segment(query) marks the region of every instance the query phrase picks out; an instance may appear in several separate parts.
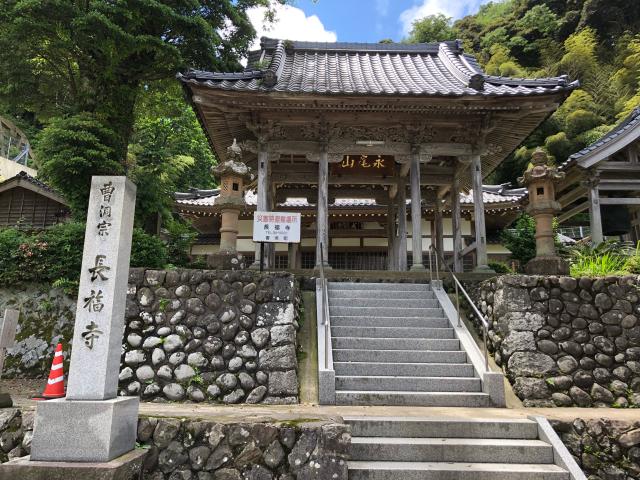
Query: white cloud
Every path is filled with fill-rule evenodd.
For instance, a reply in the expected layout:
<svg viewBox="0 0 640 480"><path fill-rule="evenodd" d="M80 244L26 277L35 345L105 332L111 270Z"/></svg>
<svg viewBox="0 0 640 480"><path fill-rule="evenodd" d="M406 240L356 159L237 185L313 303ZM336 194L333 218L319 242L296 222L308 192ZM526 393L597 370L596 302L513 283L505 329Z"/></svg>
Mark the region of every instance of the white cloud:
<svg viewBox="0 0 640 480"><path fill-rule="evenodd" d="M303 41L337 42L337 34L332 31L326 30L321 20L316 15L306 16L303 10L289 5L283 5L277 4L275 8L276 12L275 21L270 24L265 21L265 7L254 7L247 10L248 16L257 33L256 39L251 47L252 50L259 48L260 37L265 36L274 38Z"/></svg>
<svg viewBox="0 0 640 480"><path fill-rule="evenodd" d="M441 13L456 20L476 11L482 3L487 3L488 0L422 0L422 4L417 4L401 13L399 19L402 25L402 33L405 35L410 32L414 21L430 15Z"/></svg>
<svg viewBox="0 0 640 480"><path fill-rule="evenodd" d="M386 17L388 14L389 7L390 3L390 0L376 0L375 3L375 7L377 15L382 17Z"/></svg>

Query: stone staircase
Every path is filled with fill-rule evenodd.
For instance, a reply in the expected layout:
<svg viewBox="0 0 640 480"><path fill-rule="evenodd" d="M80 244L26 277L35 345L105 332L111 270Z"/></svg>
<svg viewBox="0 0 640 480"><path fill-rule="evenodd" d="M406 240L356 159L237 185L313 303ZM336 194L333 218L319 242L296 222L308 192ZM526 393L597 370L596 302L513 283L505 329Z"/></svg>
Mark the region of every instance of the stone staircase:
<svg viewBox="0 0 640 480"><path fill-rule="evenodd" d="M489 394L483 392L482 381L470 360L434 292L428 284L390 283L362 283L328 282L328 292L333 360L335 375L335 404L340 405L382 405L480 407L493 406Z"/></svg>
<svg viewBox="0 0 640 480"><path fill-rule="evenodd" d="M585 477L571 475L565 468L554 464L554 450L551 444L539 439L538 423L527 419L463 419L392 417L344 417L344 421L352 427L351 460L348 464L349 480L460 480L464 479L483 480L568 480Z"/></svg>

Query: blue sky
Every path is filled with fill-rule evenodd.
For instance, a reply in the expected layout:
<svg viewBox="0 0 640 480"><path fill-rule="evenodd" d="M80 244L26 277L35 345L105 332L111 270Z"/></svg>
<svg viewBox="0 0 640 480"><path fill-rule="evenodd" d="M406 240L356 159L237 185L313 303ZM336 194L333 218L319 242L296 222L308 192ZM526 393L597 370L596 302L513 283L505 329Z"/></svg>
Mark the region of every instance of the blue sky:
<svg viewBox="0 0 640 480"><path fill-rule="evenodd" d="M456 19L476 12L481 4L485 3L489 0L316 0L295 0L289 5L277 7L277 23L268 27L264 26L262 9L256 9L250 13L250 17L260 36L264 35L295 40L372 42L387 38L399 41L406 36L414 20L430 14L441 13Z"/></svg>

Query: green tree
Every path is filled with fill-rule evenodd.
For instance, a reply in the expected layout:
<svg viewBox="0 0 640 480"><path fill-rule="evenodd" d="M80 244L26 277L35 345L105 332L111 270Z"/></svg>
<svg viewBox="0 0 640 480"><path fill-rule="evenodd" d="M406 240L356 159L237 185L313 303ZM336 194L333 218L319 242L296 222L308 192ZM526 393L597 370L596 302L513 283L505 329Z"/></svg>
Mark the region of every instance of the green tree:
<svg viewBox="0 0 640 480"><path fill-rule="evenodd" d="M205 136L191 108L184 102L180 86L173 81L151 83L140 96L136 109L136 120L129 150L128 163L130 175L138 186L136 215L137 223L149 232L155 233L160 220L170 220L173 192L193 187L202 188L211 188L215 185L211 169L215 162Z"/></svg>
<svg viewBox="0 0 640 480"><path fill-rule="evenodd" d="M523 213L518 218L515 223L513 228L504 230L501 236L502 241L505 247L511 251L511 257L520 262L522 266L535 257L536 253L535 228L535 220L529 215Z"/></svg>
<svg viewBox="0 0 640 480"><path fill-rule="evenodd" d="M5 110L31 113L40 121L87 112L114 133L100 153L105 154L108 148L108 161L125 165L127 148L134 128L134 109L142 86L149 82L171 78L179 71L188 67L231 70L241 68L238 59L246 54L248 46L256 33L246 15L247 9L256 6L271 6L273 2L285 0L131 0L124 2L97 0L0 0L0 103ZM63 163L59 163L60 172L55 174L49 170L53 185L59 189L58 176L72 177L74 172ZM79 190L83 189L84 178L79 178ZM61 124L56 122L56 128L61 129Z"/></svg>
<svg viewBox="0 0 640 480"><path fill-rule="evenodd" d="M407 40L410 43L423 43L438 42L452 40L456 39L455 31L452 27L452 18L440 13L438 14L430 15L421 19L414 21L412 25L412 29Z"/></svg>
<svg viewBox="0 0 640 480"><path fill-rule="evenodd" d="M39 147L38 157L40 161L39 170L40 175L58 189L68 202L75 216L81 219L85 214L88 201L92 175L111 175L124 173L124 166L115 160L115 133L110 129L92 113L84 112L64 119L55 119L42 133L38 141Z"/></svg>

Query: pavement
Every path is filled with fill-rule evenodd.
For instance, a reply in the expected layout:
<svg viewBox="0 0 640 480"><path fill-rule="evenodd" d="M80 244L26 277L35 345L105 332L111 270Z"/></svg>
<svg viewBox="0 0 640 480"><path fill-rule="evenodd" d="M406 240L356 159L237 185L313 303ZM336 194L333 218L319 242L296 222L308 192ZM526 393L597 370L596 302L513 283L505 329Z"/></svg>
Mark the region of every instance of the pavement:
<svg viewBox="0 0 640 480"><path fill-rule="evenodd" d="M232 405L141 402L140 407L140 415L179 418L193 418L221 422L274 422L328 420L338 420L346 416L404 417L471 418L525 418L530 415L542 415L551 420L571 421L577 418L585 420L603 418L620 421L637 422L640 418L640 414L637 409L591 408L471 408L449 407L406 407L384 406L322 406L311 403L278 406L260 405ZM1 389L11 394L15 405L24 409L34 409L37 403L31 397L41 393L47 380L22 380L0 379Z"/></svg>

